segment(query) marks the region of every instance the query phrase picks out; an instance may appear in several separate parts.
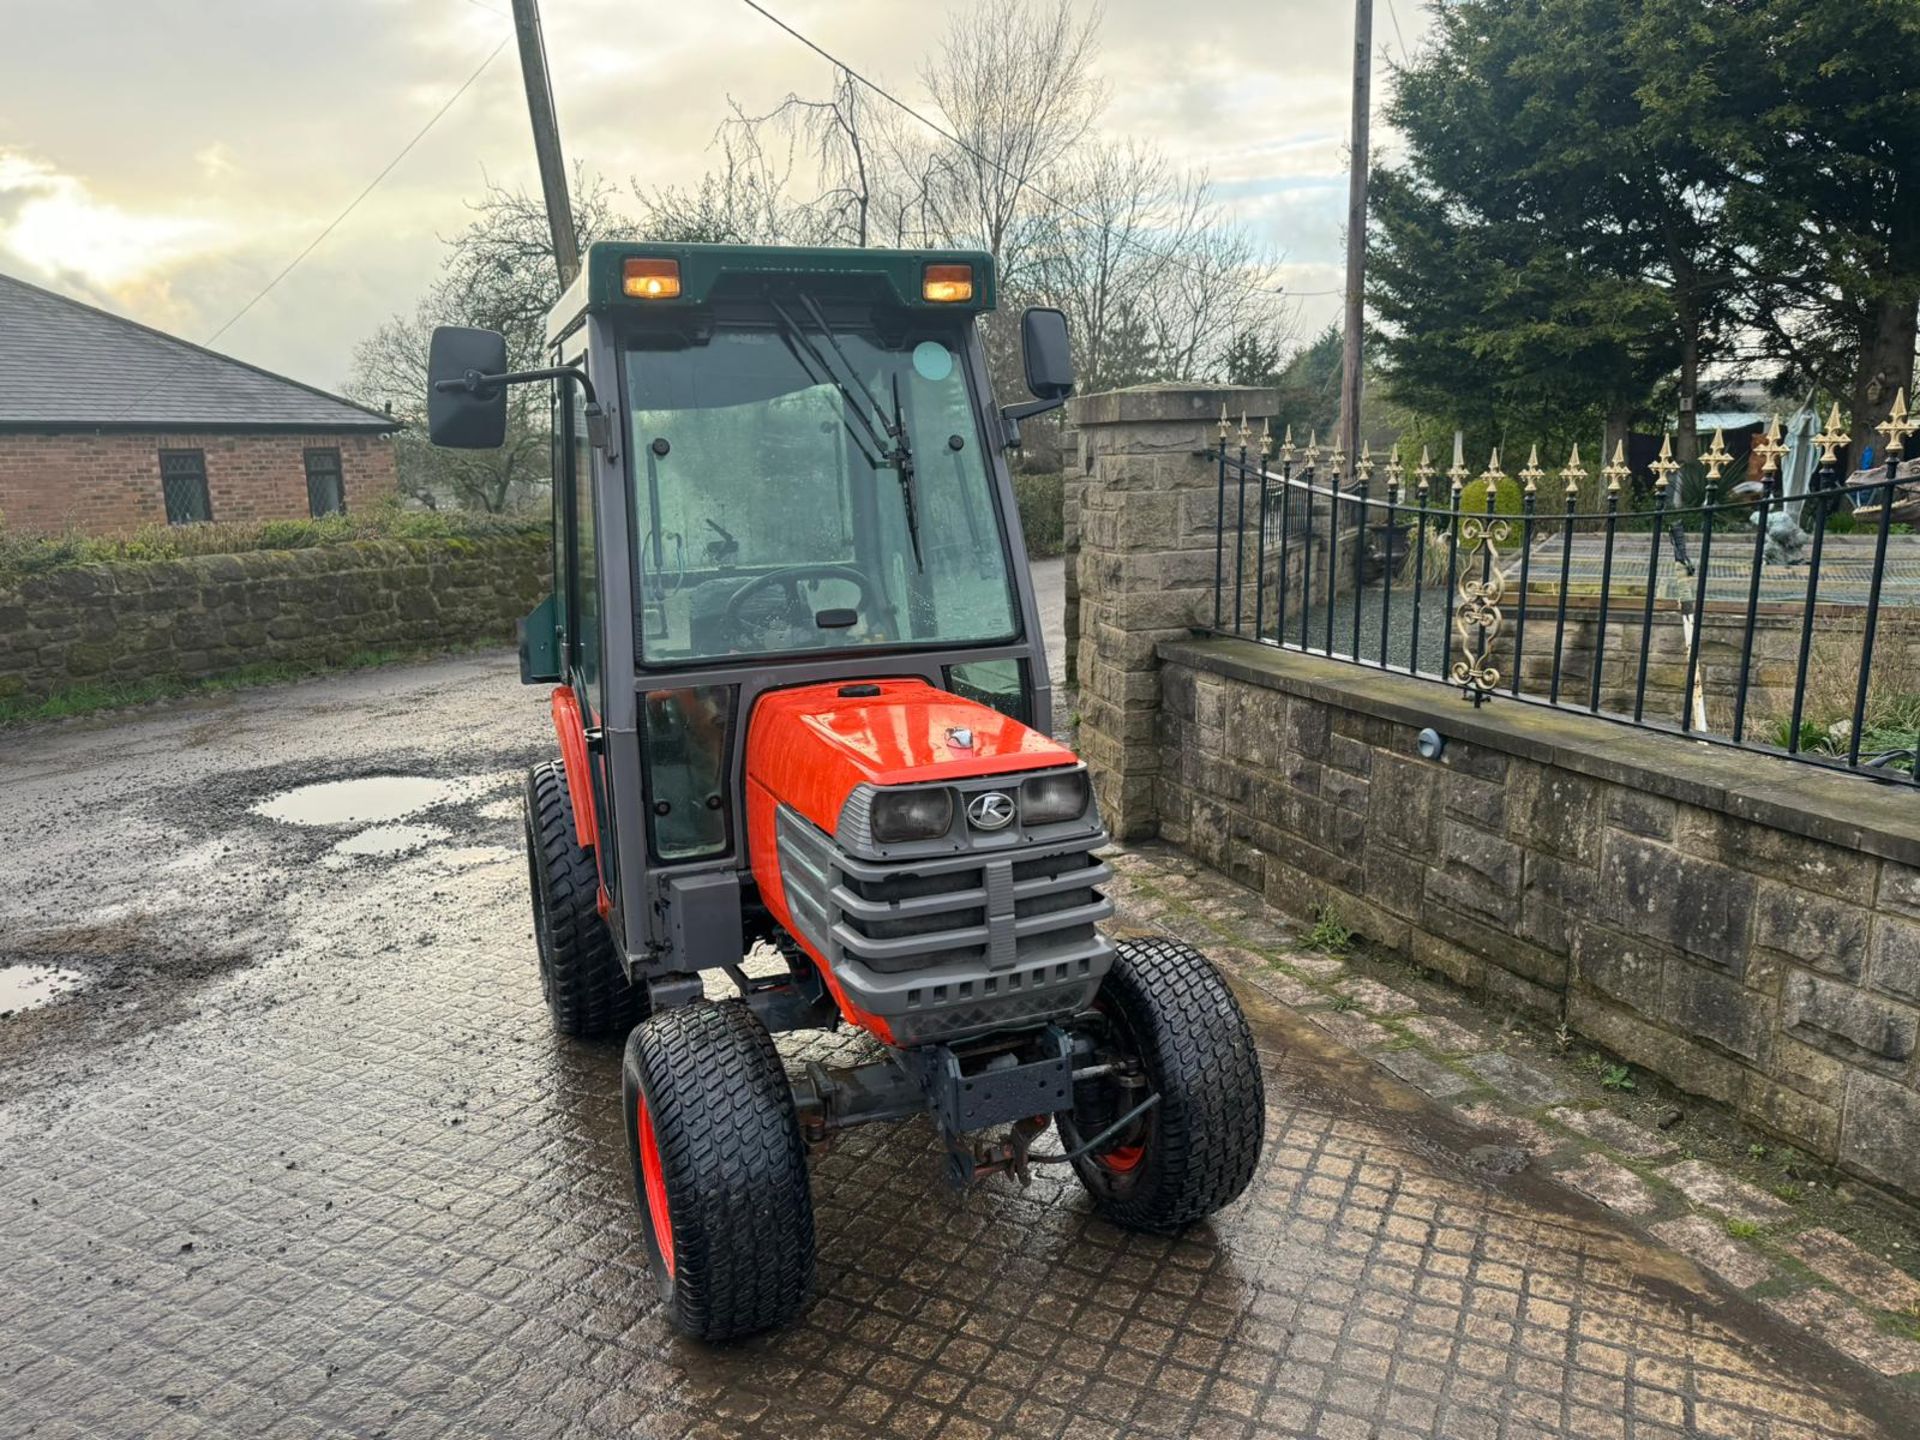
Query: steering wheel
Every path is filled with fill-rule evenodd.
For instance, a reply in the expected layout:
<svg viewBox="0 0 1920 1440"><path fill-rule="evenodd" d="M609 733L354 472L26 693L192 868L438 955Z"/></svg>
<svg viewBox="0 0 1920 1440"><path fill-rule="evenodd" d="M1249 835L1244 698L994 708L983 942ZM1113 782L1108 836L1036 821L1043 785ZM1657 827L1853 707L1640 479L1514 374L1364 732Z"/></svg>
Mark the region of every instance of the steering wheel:
<svg viewBox="0 0 1920 1440"><path fill-rule="evenodd" d="M813 609L801 599L800 584L803 580L839 580L855 586L859 596L857 611L870 619L877 613L873 584L863 572L846 565L814 564L789 566L754 577L735 590L725 603L723 617L729 632L749 643L755 633L763 634L782 621L791 628L804 628L810 634L817 633ZM748 616L751 599L763 591L784 589L787 601L781 610Z"/></svg>

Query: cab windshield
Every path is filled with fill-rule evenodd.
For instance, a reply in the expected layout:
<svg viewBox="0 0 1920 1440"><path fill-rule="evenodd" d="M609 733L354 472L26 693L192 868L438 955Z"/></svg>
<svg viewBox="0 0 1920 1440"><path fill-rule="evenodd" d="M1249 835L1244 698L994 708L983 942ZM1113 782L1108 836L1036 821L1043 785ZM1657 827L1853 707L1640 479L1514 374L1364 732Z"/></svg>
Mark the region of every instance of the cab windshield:
<svg viewBox="0 0 1920 1440"><path fill-rule="evenodd" d="M873 646L964 645L1011 640L1017 632L1016 613L987 461L969 392L961 332L949 325L883 334L868 322L826 318L816 307L781 308L721 319L704 336L638 334L628 337L626 385L630 415L640 662L654 666Z"/></svg>

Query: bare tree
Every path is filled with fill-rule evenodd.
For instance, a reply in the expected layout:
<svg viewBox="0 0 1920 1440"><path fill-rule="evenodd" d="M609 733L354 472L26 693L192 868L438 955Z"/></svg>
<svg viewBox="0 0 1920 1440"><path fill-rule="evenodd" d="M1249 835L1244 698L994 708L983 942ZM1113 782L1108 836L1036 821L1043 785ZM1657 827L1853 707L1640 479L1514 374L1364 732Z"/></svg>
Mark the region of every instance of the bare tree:
<svg viewBox="0 0 1920 1440"><path fill-rule="evenodd" d="M1100 13L1091 9L1079 16L1071 3L1037 4L1030 0L988 0L952 17L939 49L924 65L921 79L961 144L946 175L942 228L951 238L975 243L992 255L1003 284L1013 290L1020 286L1032 227L1022 224L1044 204L1033 189L1087 137L1103 104L1103 91L1094 74Z"/></svg>
<svg viewBox="0 0 1920 1440"><path fill-rule="evenodd" d="M546 394L539 386L511 387L506 444L493 451L442 450L427 443L425 429L428 352L433 328L446 323L500 330L507 338L510 366L529 369L542 363L545 318L560 290L542 198L491 184L472 208L474 221L448 241L442 275L413 311L391 317L356 347L346 392L363 403L386 408L409 426L396 437L395 457L401 491L423 504L501 511L551 479ZM633 226L615 210L610 185L576 167L573 183L576 228L583 244L630 234Z"/></svg>

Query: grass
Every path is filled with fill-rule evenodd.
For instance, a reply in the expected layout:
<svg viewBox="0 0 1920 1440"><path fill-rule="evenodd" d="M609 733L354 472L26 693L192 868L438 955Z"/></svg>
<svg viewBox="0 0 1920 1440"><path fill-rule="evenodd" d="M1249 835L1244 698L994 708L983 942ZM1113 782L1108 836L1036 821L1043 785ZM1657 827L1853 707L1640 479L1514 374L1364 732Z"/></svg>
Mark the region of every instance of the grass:
<svg viewBox="0 0 1920 1440"><path fill-rule="evenodd" d="M125 536L103 537L70 532L49 537L10 532L0 516L0 588L11 587L33 576L85 565L153 563L203 556L303 549L377 539L454 542L543 533L549 524L544 516L406 510L396 501L386 501L341 516L256 522L149 526Z"/></svg>
<svg viewBox="0 0 1920 1440"><path fill-rule="evenodd" d="M1316 911L1315 922L1307 936L1307 943L1310 947L1329 954L1345 954L1352 948L1353 931L1342 923L1337 910L1331 905L1321 905Z"/></svg>
<svg viewBox="0 0 1920 1440"><path fill-rule="evenodd" d="M1861 756L1913 747L1920 738L1920 619L1887 609L1881 613L1861 737ZM1844 633L1828 643L1815 645L1810 652L1799 744L1801 751L1843 757L1850 749L1852 715L1857 696L1861 637ZM1771 716L1757 732L1781 749L1787 748L1792 729L1791 714ZM1895 761L1887 768L1909 771L1911 762Z"/></svg>
<svg viewBox="0 0 1920 1440"><path fill-rule="evenodd" d="M165 700L214 694L305 679L324 674L357 671L485 647L467 647L433 647L414 650L391 649L359 651L336 663L261 662L200 680L166 676L128 683L87 683L69 687L44 698L0 698L0 730L102 713Z"/></svg>
<svg viewBox="0 0 1920 1440"><path fill-rule="evenodd" d="M1760 1233L1760 1226L1752 1221L1731 1217L1727 1217L1723 1222L1726 1233L1733 1238L1745 1240L1754 1240Z"/></svg>

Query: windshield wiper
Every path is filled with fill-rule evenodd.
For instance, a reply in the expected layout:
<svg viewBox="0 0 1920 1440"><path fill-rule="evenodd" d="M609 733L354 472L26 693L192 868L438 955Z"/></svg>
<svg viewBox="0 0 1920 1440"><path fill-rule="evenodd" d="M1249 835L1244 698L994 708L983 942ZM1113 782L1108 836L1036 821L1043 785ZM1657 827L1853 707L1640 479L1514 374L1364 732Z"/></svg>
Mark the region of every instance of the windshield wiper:
<svg viewBox="0 0 1920 1440"><path fill-rule="evenodd" d="M877 468L892 464L890 447L854 392L847 386L813 342L778 302L769 300L769 305L781 326L783 336L795 357L815 382L832 384L843 399L843 424L870 465ZM857 429L853 422L857 419L860 423ZM833 343L830 331L828 342Z"/></svg>
<svg viewBox="0 0 1920 1440"><path fill-rule="evenodd" d="M893 421L895 443L894 460L900 480L905 521L917 571L924 573L925 567L921 549L917 515L918 505L917 472L913 455L907 437L900 391L899 375L896 370L892 377Z"/></svg>
<svg viewBox="0 0 1920 1440"><path fill-rule="evenodd" d="M925 572L918 525L918 496L916 466L904 419L897 371L892 378L893 411L890 418L838 341L829 321L812 296L802 295L801 300L841 368L837 370L779 304L769 298L770 307L786 329L790 340L798 343L841 393L849 409L860 421L880 455L868 455L874 465L892 465L899 476L906 526L917 571Z"/></svg>

